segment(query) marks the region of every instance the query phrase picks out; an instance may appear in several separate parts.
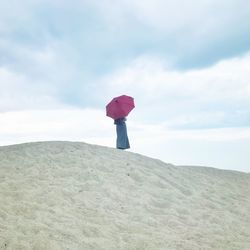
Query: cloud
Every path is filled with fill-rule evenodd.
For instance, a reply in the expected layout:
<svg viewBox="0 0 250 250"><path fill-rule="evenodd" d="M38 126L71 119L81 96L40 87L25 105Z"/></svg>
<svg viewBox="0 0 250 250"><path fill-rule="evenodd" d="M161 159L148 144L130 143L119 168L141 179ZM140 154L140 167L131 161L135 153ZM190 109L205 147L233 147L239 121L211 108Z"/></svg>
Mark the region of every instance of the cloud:
<svg viewBox="0 0 250 250"><path fill-rule="evenodd" d="M4 112L12 110L19 110L28 109L31 107L36 109L56 107L61 106L54 96L52 95L53 89L48 86L47 87L42 85L42 82L39 83L39 86L35 85L33 81L26 76L18 73L14 73L4 68L0 68L0 112Z"/></svg>
<svg viewBox="0 0 250 250"><path fill-rule="evenodd" d="M22 63L18 64L16 60L11 65L6 64L0 68L0 111L27 109L31 107L34 109L39 108L54 108L60 106L67 106L60 99L66 88L69 88L71 81L74 76L74 69L67 67L67 63L63 60L60 60L61 58L52 47L44 48L44 50L27 50L24 48L17 48L13 47L12 51L17 57L26 59Z"/></svg>
<svg viewBox="0 0 250 250"><path fill-rule="evenodd" d="M84 109L60 108L62 109L40 110L36 110L14 111L1 113L0 116L1 123L0 128L1 145L27 141L52 140L81 140L90 141L97 138L101 141L107 139L107 143L110 139L112 130L114 126L112 120L106 117L104 110Z"/></svg>
<svg viewBox="0 0 250 250"><path fill-rule="evenodd" d="M15 0L1 3L0 30L0 50L1 54L0 63L10 64L22 70L32 65L31 61L25 59L21 53L15 53L17 49L45 51L51 44L58 54L61 53L61 59L70 63L72 67L82 71L81 77L92 82L92 77L109 72L122 66L135 58L149 54L166 59L175 67L182 68L192 68L210 65L221 59L234 56L249 50L250 33L248 28L250 4L243 1L192 1L185 2L179 1L148 0L144 1L112 1L108 0L98 1L83 1L77 0L69 2L65 1L22 1L22 6Z"/></svg>
<svg viewBox="0 0 250 250"><path fill-rule="evenodd" d="M101 11L103 17L109 26L114 30L118 37L121 33L127 35L126 41L131 49L139 48L138 40L141 40L140 45L142 49L138 50L136 56L141 55L138 53L150 53L167 58L172 61L175 67L183 68L202 67L213 64L222 58L228 58L249 51L250 32L248 28L250 3L243 1L200 1L194 0L186 2L179 0L174 2L170 1L159 0L155 1L151 0L141 1L124 0L117 2L108 0L100 2L94 1Z"/></svg>
<svg viewBox="0 0 250 250"><path fill-rule="evenodd" d="M157 57L147 56L140 57L123 67L109 74L91 79L86 79L61 57L57 50L52 45L42 51L21 51L33 64L32 70L35 74L24 71L19 71L6 67L0 67L0 111L28 109L42 109L65 108L65 106L94 107L104 109L105 105L113 96L125 93L134 96L136 100L136 110L131 114L132 118L154 123L159 122L165 122L166 127L179 128L199 128L249 126L249 102L250 98L249 71L250 58L249 54L220 62L215 65L205 69L195 69L183 71L179 71L170 66L167 61Z"/></svg>
<svg viewBox="0 0 250 250"><path fill-rule="evenodd" d="M136 113L140 118L157 122L165 122L167 126L174 127L188 127L192 128L207 127L222 127L249 126L250 122L249 117L250 94L249 73L250 58L249 54L246 56L223 61L209 68L184 71L177 71L167 67L164 62L153 58L139 58L126 67L103 79L107 87L107 95L115 94L128 93L135 97L137 105L137 109Z"/></svg>
<svg viewBox="0 0 250 250"><path fill-rule="evenodd" d="M125 92L136 97L138 111L135 116L148 120L165 120L168 126L193 127L212 126L239 126L249 124L247 107L249 96L248 74L246 69L249 63L249 58L236 56L227 62L225 58L249 50L249 41L248 16L249 4L244 1L201 1L189 1L188 3L158 0L134 1L94 1L36 1L24 0L21 6L17 0L0 3L0 65L1 111L28 108L50 108L69 106L103 108L108 100L114 95ZM195 68L207 64L211 66L199 70ZM223 61L215 65L210 63Z"/></svg>
<svg viewBox="0 0 250 250"><path fill-rule="evenodd" d="M131 118L127 122L128 131L131 147L130 151L161 159L174 164L204 165L227 169L237 169L243 171L249 171L250 158L248 156L248 151L250 144L250 128L234 128L191 130L183 130L167 129L164 124L159 123L154 125L139 122ZM114 125L112 119L105 116L104 110L92 109L67 109L41 110L31 110L0 113L0 145L4 145L35 141L63 140L70 141L81 141L111 147L115 147L116 134Z"/></svg>

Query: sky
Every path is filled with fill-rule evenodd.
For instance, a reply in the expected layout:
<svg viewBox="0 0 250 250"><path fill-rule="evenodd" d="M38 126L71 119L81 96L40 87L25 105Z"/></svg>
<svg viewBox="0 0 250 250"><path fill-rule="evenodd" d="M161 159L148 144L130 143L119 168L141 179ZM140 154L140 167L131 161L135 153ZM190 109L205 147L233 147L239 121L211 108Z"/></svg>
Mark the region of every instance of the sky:
<svg viewBox="0 0 250 250"><path fill-rule="evenodd" d="M136 107L128 116L127 125L131 147L129 151L149 156L177 165L196 165L250 172L250 28L250 1L216 0L177 0L173 1L167 0L74 0L70 1L60 0L12 0L6 1L0 0L0 146L33 141L60 140L81 141L115 148L116 133L112 119L106 117L105 106L114 97L124 94L134 96Z"/></svg>

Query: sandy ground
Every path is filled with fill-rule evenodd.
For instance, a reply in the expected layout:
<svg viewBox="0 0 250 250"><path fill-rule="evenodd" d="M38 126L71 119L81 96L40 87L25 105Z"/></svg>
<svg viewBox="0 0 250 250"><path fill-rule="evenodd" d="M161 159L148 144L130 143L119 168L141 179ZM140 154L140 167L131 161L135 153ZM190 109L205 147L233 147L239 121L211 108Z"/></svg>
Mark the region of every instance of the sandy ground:
<svg viewBox="0 0 250 250"><path fill-rule="evenodd" d="M250 250L250 175L245 173L200 167L176 166L143 156L110 148L74 142L40 142L0 147L0 249L37 250L51 249L56 250L91 250L95 249L116 250L120 249L129 250L188 249L193 250L197 249Z"/></svg>

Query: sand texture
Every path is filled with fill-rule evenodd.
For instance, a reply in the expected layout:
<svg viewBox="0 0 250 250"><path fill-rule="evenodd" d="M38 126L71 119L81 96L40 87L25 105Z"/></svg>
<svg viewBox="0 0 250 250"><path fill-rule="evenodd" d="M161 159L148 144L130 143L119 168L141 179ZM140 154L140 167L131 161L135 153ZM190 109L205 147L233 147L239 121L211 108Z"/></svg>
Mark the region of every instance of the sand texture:
<svg viewBox="0 0 250 250"><path fill-rule="evenodd" d="M140 155L115 149L75 142L40 142L0 147L0 250L7 250L13 249L18 250L100 250L156 250L187 249L194 250L199 249L250 250L250 175L245 173L200 167L176 166Z"/></svg>

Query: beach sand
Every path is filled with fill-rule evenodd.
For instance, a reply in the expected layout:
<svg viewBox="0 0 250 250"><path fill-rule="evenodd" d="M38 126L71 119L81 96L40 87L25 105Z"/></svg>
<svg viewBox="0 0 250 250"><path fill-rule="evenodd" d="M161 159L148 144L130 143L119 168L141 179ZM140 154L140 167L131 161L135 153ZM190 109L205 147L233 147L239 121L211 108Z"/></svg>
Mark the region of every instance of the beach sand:
<svg viewBox="0 0 250 250"><path fill-rule="evenodd" d="M39 142L0 147L0 249L31 250L93 250L97 249L112 250L156 250L187 249L194 250L199 249L250 250L250 174L233 171L220 170L212 168L185 166L177 166L140 155L111 148L76 142Z"/></svg>

